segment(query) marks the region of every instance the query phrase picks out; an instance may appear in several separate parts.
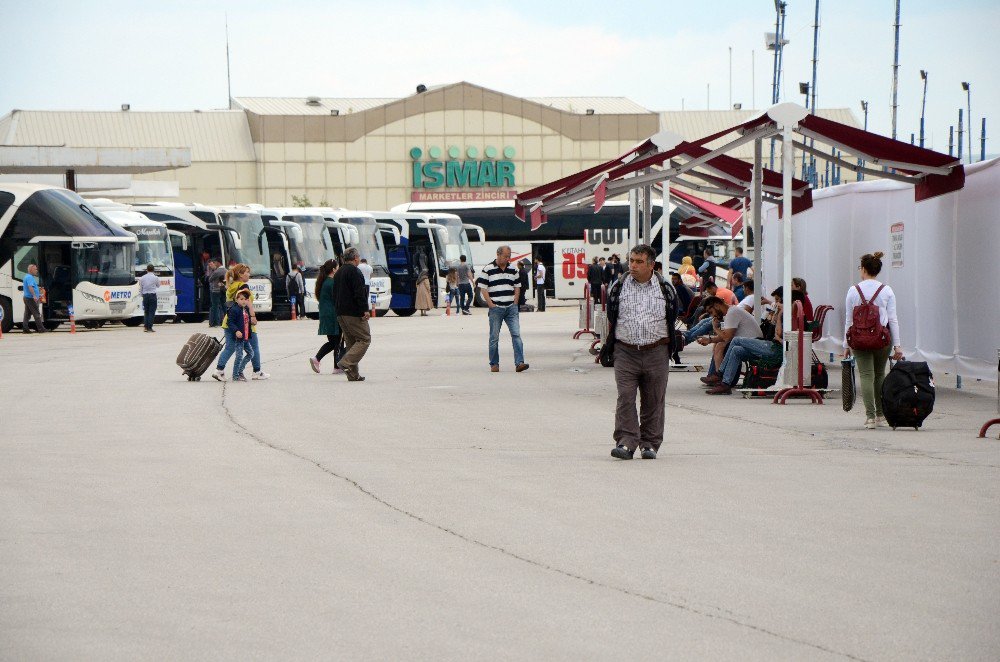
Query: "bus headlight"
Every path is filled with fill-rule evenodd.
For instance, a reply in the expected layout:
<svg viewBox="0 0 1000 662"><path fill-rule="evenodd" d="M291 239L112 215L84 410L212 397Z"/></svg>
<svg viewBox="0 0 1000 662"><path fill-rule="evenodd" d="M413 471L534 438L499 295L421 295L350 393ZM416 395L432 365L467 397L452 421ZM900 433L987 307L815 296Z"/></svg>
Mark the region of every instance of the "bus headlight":
<svg viewBox="0 0 1000 662"><path fill-rule="evenodd" d="M78 290L79 294L80 294L87 300L103 304L106 303L103 298L83 291Z"/></svg>

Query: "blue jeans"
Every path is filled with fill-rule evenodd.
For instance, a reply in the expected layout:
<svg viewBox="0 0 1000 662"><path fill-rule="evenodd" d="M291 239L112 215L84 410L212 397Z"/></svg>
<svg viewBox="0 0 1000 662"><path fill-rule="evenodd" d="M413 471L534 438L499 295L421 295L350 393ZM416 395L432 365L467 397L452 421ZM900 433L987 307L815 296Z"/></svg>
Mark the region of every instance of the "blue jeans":
<svg viewBox="0 0 1000 662"><path fill-rule="evenodd" d="M496 306L488 310L489 326L489 361L491 366L499 366L499 354L498 345L502 324L506 323L511 336L514 354L515 366L524 363L523 346L520 334L519 317L519 310L516 304L506 306Z"/></svg>
<svg viewBox="0 0 1000 662"><path fill-rule="evenodd" d="M471 283L458 283L459 305L460 310L468 311L474 300L473 290Z"/></svg>
<svg viewBox="0 0 1000 662"><path fill-rule="evenodd" d="M155 292L150 294L143 294L142 296L144 315L144 325L146 329L152 329L154 322L157 305L157 295Z"/></svg>
<svg viewBox="0 0 1000 662"><path fill-rule="evenodd" d="M225 347L219 355L216 368L220 371L224 370L226 364L237 350L236 344L245 342L235 338L235 329L227 328L225 331ZM250 358L254 372L261 372L261 363L259 345L258 334L254 333L249 341L252 352Z"/></svg>
<svg viewBox="0 0 1000 662"><path fill-rule="evenodd" d="M721 368L723 382L734 387L739 377L742 362L751 360L766 358L778 358L781 354L781 344L769 340L735 337L731 341L725 355Z"/></svg>
<svg viewBox="0 0 1000 662"><path fill-rule="evenodd" d="M235 358L233 368L233 377L234 379L242 375L246 365L252 359L255 354L252 348L252 337L250 341L236 339L235 348Z"/></svg>
<svg viewBox="0 0 1000 662"><path fill-rule="evenodd" d="M710 334L713 328L712 323L712 317L708 316L693 326L688 331L684 332L685 344L690 344L695 339L701 336Z"/></svg>
<svg viewBox="0 0 1000 662"><path fill-rule="evenodd" d="M224 300L224 294L219 291L210 292L210 299L209 322L210 327L220 326L222 323L224 312L223 306Z"/></svg>

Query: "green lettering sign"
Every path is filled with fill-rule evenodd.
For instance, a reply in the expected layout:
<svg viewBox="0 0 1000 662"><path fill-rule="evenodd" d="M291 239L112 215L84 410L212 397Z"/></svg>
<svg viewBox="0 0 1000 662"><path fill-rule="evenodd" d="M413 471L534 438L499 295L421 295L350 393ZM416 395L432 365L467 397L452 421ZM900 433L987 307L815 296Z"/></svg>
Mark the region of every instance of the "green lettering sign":
<svg viewBox="0 0 1000 662"><path fill-rule="evenodd" d="M510 160L515 154L514 148L509 146L503 149L503 159L497 159L498 151L494 146L487 146L483 151L484 159L476 159L479 153L475 147L469 147L464 151L469 159L459 161L462 151L456 146L449 147L447 151L448 160L439 160L444 153L438 146L432 146L426 152L432 160L424 162L420 160L425 152L420 147L413 147L408 151L412 161L413 187L429 189L444 187L451 188L515 187L515 164Z"/></svg>

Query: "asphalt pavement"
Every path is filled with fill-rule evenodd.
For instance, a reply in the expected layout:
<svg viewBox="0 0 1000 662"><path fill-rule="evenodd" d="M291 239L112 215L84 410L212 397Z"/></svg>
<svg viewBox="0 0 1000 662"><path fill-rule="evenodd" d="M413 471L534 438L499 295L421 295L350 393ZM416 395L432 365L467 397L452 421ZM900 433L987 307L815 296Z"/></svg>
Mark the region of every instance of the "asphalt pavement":
<svg viewBox="0 0 1000 662"><path fill-rule="evenodd" d="M207 325L159 325L156 335L118 326L37 336L9 333L0 342L0 658L21 660L262 659L997 660L1000 653L1000 440L976 438L980 424L996 415L996 383L969 382L955 391L953 377L940 375L936 410L921 430L863 430L863 412L843 413L837 396L822 406L704 395L696 373L672 373L669 384L666 439L656 461L611 459L614 400L613 371L594 365L587 339L574 340L575 308L521 315L529 371L515 374L507 331L501 338L502 372L488 372L486 314L374 319L372 348L360 367L367 381L351 384L341 375L312 373L307 360L321 344L314 321L262 323L261 351L270 380L244 383L186 382L173 362L185 338ZM707 349L693 347L688 360L706 362Z"/></svg>

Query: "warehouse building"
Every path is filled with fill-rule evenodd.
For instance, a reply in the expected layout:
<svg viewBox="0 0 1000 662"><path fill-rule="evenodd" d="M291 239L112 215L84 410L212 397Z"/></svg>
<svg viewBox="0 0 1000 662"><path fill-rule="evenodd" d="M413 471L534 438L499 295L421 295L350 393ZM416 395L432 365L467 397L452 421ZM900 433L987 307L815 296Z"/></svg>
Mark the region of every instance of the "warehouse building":
<svg viewBox="0 0 1000 662"><path fill-rule="evenodd" d="M259 202L272 207L305 202L358 209L385 209L408 201L483 201L512 199L516 191L531 188L611 158L662 129L693 140L741 122L760 112L750 110L653 112L623 97L556 97L522 98L463 82L418 91L404 98L319 98L234 97L228 110L159 112L123 111L13 111L0 118L0 145L60 145L74 147L191 148L190 167L134 176L128 185L107 189L99 180L80 179L78 188L132 202L171 197L208 204L236 204ZM860 126L849 109L819 110L821 115L843 123ZM27 179L17 172L2 172L4 179ZM752 146L734 155L750 160ZM816 165L821 181L827 165L822 160Z"/></svg>

